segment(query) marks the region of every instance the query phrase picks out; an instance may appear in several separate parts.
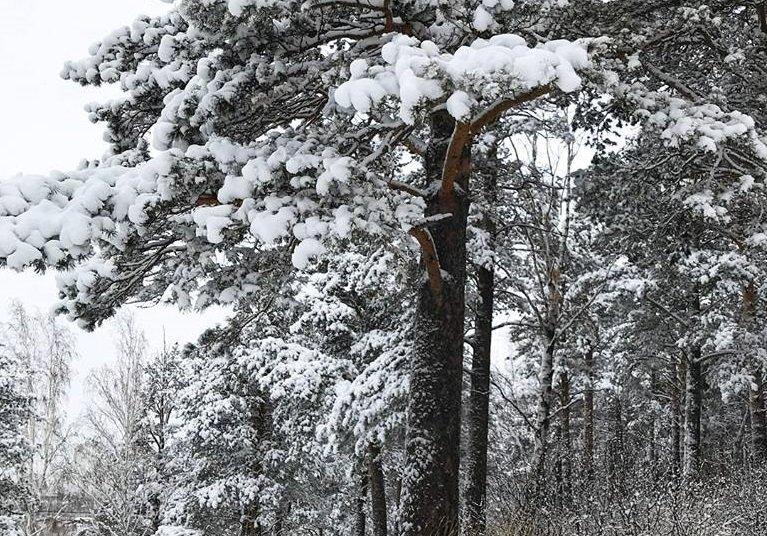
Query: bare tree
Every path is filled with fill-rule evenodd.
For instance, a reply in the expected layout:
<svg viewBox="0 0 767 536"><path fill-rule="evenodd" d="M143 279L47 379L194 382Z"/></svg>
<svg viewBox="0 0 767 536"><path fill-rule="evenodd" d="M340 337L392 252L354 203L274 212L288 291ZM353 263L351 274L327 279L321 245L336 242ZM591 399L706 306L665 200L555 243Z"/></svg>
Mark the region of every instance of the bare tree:
<svg viewBox="0 0 767 536"><path fill-rule="evenodd" d="M26 428L28 442L33 450L27 462L27 482L32 499L27 505L25 516L25 529L27 534L35 534L38 529L36 504L44 496L62 492L66 460L66 449L72 430L66 419L64 404L71 377L71 362L76 356L75 340L71 331L52 315L26 309L20 302L12 302L10 309L10 320L2 326L3 338L8 349L16 360L28 368L27 391L33 400Z"/></svg>
<svg viewBox="0 0 767 536"><path fill-rule="evenodd" d="M96 370L89 377L88 386L91 403L86 412L87 436L75 451L76 460L73 464L74 481L79 491L93 502L95 508L94 527L97 533L110 536L134 536L150 534L151 530L144 514L145 508L140 489L148 469L140 444L140 436L143 407L142 397L143 369L147 344L146 338L131 315L123 315L117 318L116 335L117 358L113 363Z"/></svg>

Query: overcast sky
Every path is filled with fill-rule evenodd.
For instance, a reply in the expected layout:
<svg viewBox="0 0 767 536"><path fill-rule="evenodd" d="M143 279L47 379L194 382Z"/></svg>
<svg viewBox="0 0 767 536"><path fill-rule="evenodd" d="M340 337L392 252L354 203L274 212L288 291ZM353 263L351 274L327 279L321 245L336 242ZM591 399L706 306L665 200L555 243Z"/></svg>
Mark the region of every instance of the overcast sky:
<svg viewBox="0 0 767 536"><path fill-rule="evenodd" d="M169 6L158 0L0 0L0 180L19 173L44 174L52 170L72 170L82 158L99 158L106 146L101 140L101 128L89 122L83 108L86 103L115 96L115 89L84 88L59 78L59 73L65 60L84 58L89 46L114 29L129 24L137 15L162 13ZM202 330L220 321L225 314L218 309L202 315L181 314L169 306L135 310L139 323L155 347L161 347L164 332L169 342L185 342L195 339ZM75 417L84 407L83 380L92 368L108 362L114 354L112 327L105 326L90 334L72 326L76 333L81 357L75 364L75 374L69 402L70 411ZM0 269L0 318L6 318L8 303L15 298L28 306L48 311L56 301L56 287L52 275L16 274Z"/></svg>

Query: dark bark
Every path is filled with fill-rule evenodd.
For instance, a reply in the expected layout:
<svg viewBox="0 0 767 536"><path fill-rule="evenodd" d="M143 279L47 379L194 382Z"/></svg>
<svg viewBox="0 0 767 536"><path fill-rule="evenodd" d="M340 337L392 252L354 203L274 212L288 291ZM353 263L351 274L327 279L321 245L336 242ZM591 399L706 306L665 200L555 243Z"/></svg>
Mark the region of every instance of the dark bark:
<svg viewBox="0 0 767 536"><path fill-rule="evenodd" d="M465 505L466 511L464 532L469 535L484 535L486 530L486 514L485 510L486 498L488 436L491 350L494 298L494 275L492 267L477 266L477 281L479 300L476 313L468 412L467 457L467 479L465 493ZM485 194L490 202L495 198L495 172L485 172L483 184ZM484 227L492 236L494 232L492 218L485 216Z"/></svg>
<svg viewBox="0 0 767 536"><path fill-rule="evenodd" d="M594 445L594 411L593 364L593 349L589 347L585 356L585 361L587 380L587 385L584 394L584 407L583 411L584 425L584 450L583 467L586 478L591 479L593 475Z"/></svg>
<svg viewBox="0 0 767 536"><path fill-rule="evenodd" d="M458 166L455 187L447 191L440 189L426 199L426 216L451 215L431 223L419 239L422 247L422 267L428 276L419 286L415 331L415 351L412 359L402 503L402 535L452 536L459 532L459 456L465 303L466 251L466 235L470 165L470 146L466 144L453 165ZM430 184L440 184L447 153L455 123L446 110L432 114L430 142L425 157L425 171ZM430 240L434 251L431 255L424 240Z"/></svg>
<svg viewBox="0 0 767 536"><path fill-rule="evenodd" d="M767 34L767 1L762 1L760 4L759 1L756 5L757 14L759 22L759 25L761 32Z"/></svg>
<svg viewBox="0 0 767 536"><path fill-rule="evenodd" d="M244 510L242 515L240 527L240 536L262 536L262 530L261 523L258 521L259 513L258 505L252 506Z"/></svg>
<svg viewBox="0 0 767 536"><path fill-rule="evenodd" d="M370 491L371 513L374 536L387 536L387 510L385 482L380 449L376 446L370 447L370 458L368 462L368 475Z"/></svg>
<svg viewBox="0 0 767 536"><path fill-rule="evenodd" d="M610 434L608 446L608 470L609 482L614 486L618 487L622 483L621 478L624 469L623 458L623 411L621 399L618 395L615 395L612 401L610 412Z"/></svg>
<svg viewBox="0 0 767 536"><path fill-rule="evenodd" d="M687 362L685 405L685 435L684 440L685 446L684 479L694 479L700 471L702 461L701 444L701 427L703 380L701 357L701 351L700 347L693 347L690 352Z"/></svg>

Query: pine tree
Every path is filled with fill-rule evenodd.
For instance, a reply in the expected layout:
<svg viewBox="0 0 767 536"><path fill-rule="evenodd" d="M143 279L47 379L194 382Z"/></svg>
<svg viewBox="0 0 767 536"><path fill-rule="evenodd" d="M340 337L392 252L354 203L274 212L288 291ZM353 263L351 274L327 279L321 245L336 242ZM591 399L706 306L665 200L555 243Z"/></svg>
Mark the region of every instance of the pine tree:
<svg viewBox="0 0 767 536"><path fill-rule="evenodd" d="M325 250L330 239L371 234L391 237L404 225L419 242L426 279L419 290L415 321L416 349L412 357L407 452L403 500L404 532L454 533L458 524L458 482L467 218L469 208L471 139L506 111L553 91L574 92L582 83L575 70L589 67L585 43L555 41L532 48L518 35L477 36L501 28L511 4L436 7L417 4L311 2L300 8L293 2L208 1L187 0L163 18L139 20L93 47L90 59L66 66L63 76L82 84L120 83L128 98L91 109L94 119L106 122L113 155L78 171L55 177L26 177L6 186L19 203L3 209L2 256L10 267L41 266L75 267L62 278L62 310L88 327L98 324L128 299L150 301L165 296L182 306L226 303L251 299L250 283L273 248L289 248L294 266L299 269ZM398 181L402 147L414 148L422 170L420 184ZM151 128L156 156L150 158L144 137Z"/></svg>

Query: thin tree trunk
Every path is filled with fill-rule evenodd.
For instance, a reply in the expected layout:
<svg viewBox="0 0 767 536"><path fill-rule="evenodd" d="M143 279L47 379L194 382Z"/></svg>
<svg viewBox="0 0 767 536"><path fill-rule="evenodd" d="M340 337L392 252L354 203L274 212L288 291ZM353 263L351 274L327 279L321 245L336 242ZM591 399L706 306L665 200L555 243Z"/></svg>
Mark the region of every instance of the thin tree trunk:
<svg viewBox="0 0 767 536"><path fill-rule="evenodd" d="M562 406L561 424L562 434L562 444L564 448L562 459L563 467L563 491L567 496L570 492L572 469L571 457L572 453L571 416L571 412L570 405L572 401L570 389L570 381L568 371L563 371L560 384L561 388L560 402Z"/></svg>
<svg viewBox="0 0 767 536"><path fill-rule="evenodd" d="M671 451L672 455L671 464L672 475L677 478L681 475L682 471L682 432L681 434L683 415L682 417L682 394L680 386L685 385L685 370L683 366L677 366L684 363L679 363L674 359L672 359L670 372L671 382Z"/></svg>
<svg viewBox="0 0 767 536"><path fill-rule="evenodd" d="M616 394L612 403L610 425L610 436L608 448L608 473L610 482L613 486L617 486L621 483L620 478L624 470L623 463L623 417L622 404L619 395Z"/></svg>
<svg viewBox="0 0 767 536"><path fill-rule="evenodd" d="M594 446L594 389L593 384L594 380L593 375L593 348L589 347L585 355L585 363L586 367L587 383L584 395L584 408L583 412L584 424L584 440L583 467L586 478L590 480L593 476Z"/></svg>
<svg viewBox="0 0 767 536"><path fill-rule="evenodd" d="M657 479L659 475L658 466L658 447L657 442L658 436L657 432L659 426L654 403L649 412L648 443L648 455L650 462L649 470L653 480ZM660 389L657 372L654 368L650 375L650 388L652 395L651 400L654 402L658 401L658 394Z"/></svg>
<svg viewBox="0 0 767 536"><path fill-rule="evenodd" d="M402 504L401 500L402 492L402 479L399 473L395 473L394 480L395 478L393 489L394 493L394 497L396 512L401 512L401 508ZM394 535L400 535L401 531L401 515L394 515Z"/></svg>
<svg viewBox="0 0 767 536"><path fill-rule="evenodd" d="M760 366L756 363L753 368L752 380L749 386L749 406L751 425L751 448L755 461L759 462L764 461L767 454L767 418L765 411L764 375ZM755 282L751 282L743 288L741 325L746 334L744 342L749 358L756 361L757 357L753 353L752 348L759 348L759 338L757 334L760 328L756 324L756 319L758 300L758 292Z"/></svg>
<svg viewBox="0 0 767 536"><path fill-rule="evenodd" d="M701 444L701 425L702 403L702 376L701 349L697 346L691 349L687 364L685 404L685 432L684 441L685 447L684 474L685 480L694 479L699 473L702 461Z"/></svg>
<svg viewBox="0 0 767 536"><path fill-rule="evenodd" d="M467 480L465 492L465 501L466 511L464 532L468 535L484 535L486 530L486 515L485 511L486 495L489 410L490 370L493 311L494 277L492 268L478 266L477 271L479 301L475 323L476 340L474 344L469 397L467 460Z"/></svg>
<svg viewBox="0 0 767 536"><path fill-rule="evenodd" d="M554 359L553 330L547 330L545 339L542 343L540 368L539 369L539 389L536 416L536 450L533 465L537 485L540 489L545 485L546 475L546 462L548 447L548 440L550 425L550 418L553 395L552 380L553 382Z"/></svg>
<svg viewBox="0 0 767 536"><path fill-rule="evenodd" d="M439 189L426 198L426 216L431 219L428 228L417 229L413 233L420 242L422 253L421 265L427 276L419 287L415 325L415 350L411 363L410 390L402 503L402 536L428 535L433 536L453 536L459 532L459 457L464 334L466 263L466 232L469 201L470 147L467 143L460 154L457 184L449 191ZM430 184L441 184L443 169L456 122L445 109L432 114L430 142L425 157L426 176Z"/></svg>
<svg viewBox="0 0 767 536"><path fill-rule="evenodd" d="M366 536L366 516L365 507L368 485L368 474L364 471L360 470L358 476L357 474L358 484L357 495L355 503L355 536Z"/></svg>
<svg viewBox="0 0 767 536"><path fill-rule="evenodd" d="M761 372L754 373L753 381L750 387L749 400L750 403L752 440L752 450L757 461L762 462L767 458L767 416L765 412L765 399L764 378Z"/></svg>
<svg viewBox="0 0 767 536"><path fill-rule="evenodd" d="M387 509L385 483L385 478L382 465L380 449L376 446L370 446L370 458L368 464L368 477L370 485L371 512L374 536L387 536Z"/></svg>

